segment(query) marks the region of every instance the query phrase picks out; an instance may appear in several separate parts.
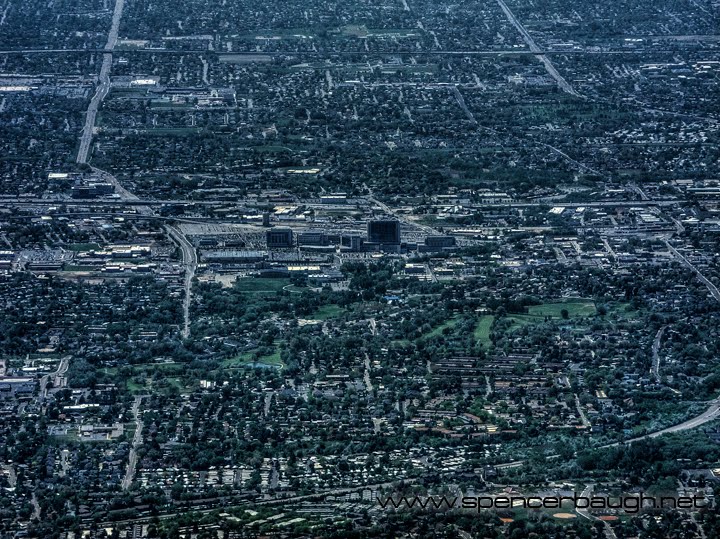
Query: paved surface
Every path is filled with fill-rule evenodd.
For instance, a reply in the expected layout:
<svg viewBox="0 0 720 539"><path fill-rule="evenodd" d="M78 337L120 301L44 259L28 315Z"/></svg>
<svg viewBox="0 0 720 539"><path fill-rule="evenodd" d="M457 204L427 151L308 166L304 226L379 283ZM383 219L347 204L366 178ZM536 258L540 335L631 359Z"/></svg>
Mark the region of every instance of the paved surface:
<svg viewBox="0 0 720 539"><path fill-rule="evenodd" d="M64 356L61 360L56 371L52 373L47 374L41 377L40 382L40 393L43 397L47 397L47 385L50 378L53 378L53 383L56 384L58 383L57 379L65 375L69 367L69 362L70 356Z"/></svg>
<svg viewBox="0 0 720 539"><path fill-rule="evenodd" d="M660 381L659 369L660 363L659 350L661 343L662 337L667 326L663 326L657 332L653 343L652 350L652 354L653 362L651 370L652 375L656 381Z"/></svg>
<svg viewBox="0 0 720 539"><path fill-rule="evenodd" d="M191 302L192 283L198 263L197 254L194 247L182 232L177 228L167 225L166 229L170 236L180 247L182 252L183 262L185 269L185 280L184 285L185 291L185 295L183 303L183 313L184 321L182 333L183 338L186 339L190 336L190 315L189 311Z"/></svg>
<svg viewBox="0 0 720 539"><path fill-rule="evenodd" d="M143 396L136 396L133 404L132 411L134 417L136 428L129 457L126 473L121 485L122 490L128 490L132 483L134 477L138 459L137 450L142 441L142 434L143 424L140 415L140 407Z"/></svg>
<svg viewBox="0 0 720 539"><path fill-rule="evenodd" d="M99 78L99 85L96 92L91 101L86 114L86 119L81 138L77 159L77 163L87 163L88 156L90 145L92 141L96 115L99 106L107 94L110 88L110 72L112 65L112 52L117 42L118 32L124 6L124 0L116 0L112 21L111 28L108 35L108 39L104 50L109 52L104 53Z"/></svg>
<svg viewBox="0 0 720 539"><path fill-rule="evenodd" d="M508 19L515 27L519 32L530 49L543 64L546 70L555 80L560 88L567 93L579 97L581 97L556 69L548 57L543 52L523 25L514 15L507 5L503 0L496 0Z"/></svg>
<svg viewBox="0 0 720 539"><path fill-rule="evenodd" d="M716 286L711 282L690 262L667 241L665 243L670 252L677 258L687 267L692 270L708 289L716 300L720 302L720 292Z"/></svg>
<svg viewBox="0 0 720 539"><path fill-rule="evenodd" d="M579 398L577 394L574 395L576 409L580 419L583 425L587 428L591 428L591 424L586 416L584 411L582 408Z"/></svg>

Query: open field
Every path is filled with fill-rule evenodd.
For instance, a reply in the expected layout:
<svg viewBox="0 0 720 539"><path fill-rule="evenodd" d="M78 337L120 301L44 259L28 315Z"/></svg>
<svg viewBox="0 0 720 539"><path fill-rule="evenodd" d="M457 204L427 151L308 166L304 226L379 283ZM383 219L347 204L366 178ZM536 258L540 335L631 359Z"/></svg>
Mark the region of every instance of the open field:
<svg viewBox="0 0 720 539"><path fill-rule="evenodd" d="M492 343L490 339L491 328L494 321L494 315L485 315L481 316L476 327L474 331L474 335L475 339L481 343L485 348L489 347Z"/></svg>
<svg viewBox="0 0 720 539"><path fill-rule="evenodd" d="M315 320L325 320L338 317L345 313L345 309L337 305L331 304L333 305L326 305L322 306L312 315L308 318Z"/></svg>
<svg viewBox="0 0 720 539"><path fill-rule="evenodd" d="M439 325L434 328L429 332L420 338L430 338L434 337L441 336L446 328L451 328L455 326L457 322L457 318L452 318Z"/></svg>
<svg viewBox="0 0 720 539"><path fill-rule="evenodd" d="M255 364L263 366L280 367L284 365L280 357L280 349L276 348L272 354L262 356L256 359L255 360L253 352L246 352L232 358L224 360L222 364L224 368L236 368L248 366Z"/></svg>
<svg viewBox="0 0 720 539"><path fill-rule="evenodd" d="M558 318L562 317L561 313L563 309L567 310L569 317L584 316L591 316L596 314L596 308L594 302L587 300L575 300L566 302L550 303L545 303L540 305L528 307L528 315Z"/></svg>
<svg viewBox="0 0 720 539"><path fill-rule="evenodd" d="M235 284L235 289L248 294L262 294L273 293L281 290L290 284L290 279L254 278L238 278Z"/></svg>

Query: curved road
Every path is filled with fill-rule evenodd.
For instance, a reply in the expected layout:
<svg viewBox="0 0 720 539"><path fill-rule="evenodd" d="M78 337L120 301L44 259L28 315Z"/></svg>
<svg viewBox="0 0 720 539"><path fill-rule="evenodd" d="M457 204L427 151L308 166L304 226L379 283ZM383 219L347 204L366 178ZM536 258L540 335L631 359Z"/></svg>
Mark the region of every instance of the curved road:
<svg viewBox="0 0 720 539"><path fill-rule="evenodd" d="M594 449L601 449L615 447L661 436L667 434L691 430L709 422L720 418L720 395L714 399L708 402L708 408L700 414L681 423L656 431L630 439L600 446ZM711 282L690 262L666 240L665 243L670 252L687 267L692 270L705 285L716 300L720 302L720 292L715 285ZM665 327L657 332L653 346L653 373L656 377L659 373L659 357L657 357L661 340ZM526 461L522 460L498 465L497 468L510 468L522 466ZM557 458L559 455L551 455L546 458Z"/></svg>

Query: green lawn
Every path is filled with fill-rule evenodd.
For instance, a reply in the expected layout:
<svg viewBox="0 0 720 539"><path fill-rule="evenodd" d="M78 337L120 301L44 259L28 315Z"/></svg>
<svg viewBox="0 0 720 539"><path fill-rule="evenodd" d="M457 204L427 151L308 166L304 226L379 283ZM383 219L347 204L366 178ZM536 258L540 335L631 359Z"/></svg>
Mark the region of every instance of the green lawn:
<svg viewBox="0 0 720 539"><path fill-rule="evenodd" d="M261 294L274 293L282 289L290 284L290 280L282 278L275 279L269 278L251 278L245 278L237 279L234 286L236 290L251 294Z"/></svg>
<svg viewBox="0 0 720 539"><path fill-rule="evenodd" d="M452 318L437 326L421 338L429 338L443 335L443 330L447 328L451 328L455 326L457 322L456 318Z"/></svg>
<svg viewBox="0 0 720 539"><path fill-rule="evenodd" d="M640 318L644 314L642 310L633 310L629 302L614 302L607 305L609 317L616 317L623 320L628 320Z"/></svg>
<svg viewBox="0 0 720 539"><path fill-rule="evenodd" d="M141 393L145 391L147 386L145 385L141 385L137 383L131 379L127 379L126 386L128 390L132 393Z"/></svg>
<svg viewBox="0 0 720 539"><path fill-rule="evenodd" d="M512 322L510 329L513 330L522 327L539 323L543 321L543 317L521 314L514 314L506 317Z"/></svg>
<svg viewBox="0 0 720 539"><path fill-rule="evenodd" d="M511 314L506 317L512 322L510 329L511 331L525 326L542 323L546 317L557 319L562 319L561 311L565 308L568 312L569 319L580 317L587 317L596 315L597 311L594 302L587 300L580 300L575 300L559 302L546 303L528 307L528 314Z"/></svg>
<svg viewBox="0 0 720 539"><path fill-rule="evenodd" d="M313 315L308 318L315 320L326 320L332 318L336 318L342 315L345 311L345 309L335 304L321 306Z"/></svg>
<svg viewBox="0 0 720 539"><path fill-rule="evenodd" d="M223 367L230 368L234 368L243 367L254 362L254 354L251 352L246 352L235 357L223 360ZM284 365L281 359L280 353L280 349L276 348L272 354L259 357L256 362L259 365L263 365L279 367L283 367Z"/></svg>
<svg viewBox="0 0 720 539"><path fill-rule="evenodd" d="M494 315L484 315L480 317L480 318L476 327L474 331L474 335L475 339L479 341L486 348L490 347L492 343L490 339L490 334L493 322L494 322Z"/></svg>
<svg viewBox="0 0 720 539"><path fill-rule="evenodd" d="M529 315L539 316L543 317L548 316L555 318L561 318L561 310L566 309L570 317L583 316L591 316L596 314L596 308L594 302L587 300L572 301L552 303L546 303L539 305L529 307L528 312Z"/></svg>

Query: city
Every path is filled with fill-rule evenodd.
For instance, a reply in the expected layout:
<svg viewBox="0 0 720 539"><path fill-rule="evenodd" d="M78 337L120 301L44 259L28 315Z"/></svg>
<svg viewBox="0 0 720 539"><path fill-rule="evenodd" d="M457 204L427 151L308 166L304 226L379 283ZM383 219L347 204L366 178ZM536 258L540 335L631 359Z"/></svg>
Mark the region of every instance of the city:
<svg viewBox="0 0 720 539"><path fill-rule="evenodd" d="M591 3L511 0L449 4L412 0L349 3L309 0L256 4L238 0L83 0L46 3L12 0L0 5L0 304L0 537L79 538L411 537L514 538L720 538L714 491L720 481L720 99L720 4L711 0ZM639 496L704 499L702 508L642 509L510 506L490 511L391 506L381 500L529 496Z"/></svg>

